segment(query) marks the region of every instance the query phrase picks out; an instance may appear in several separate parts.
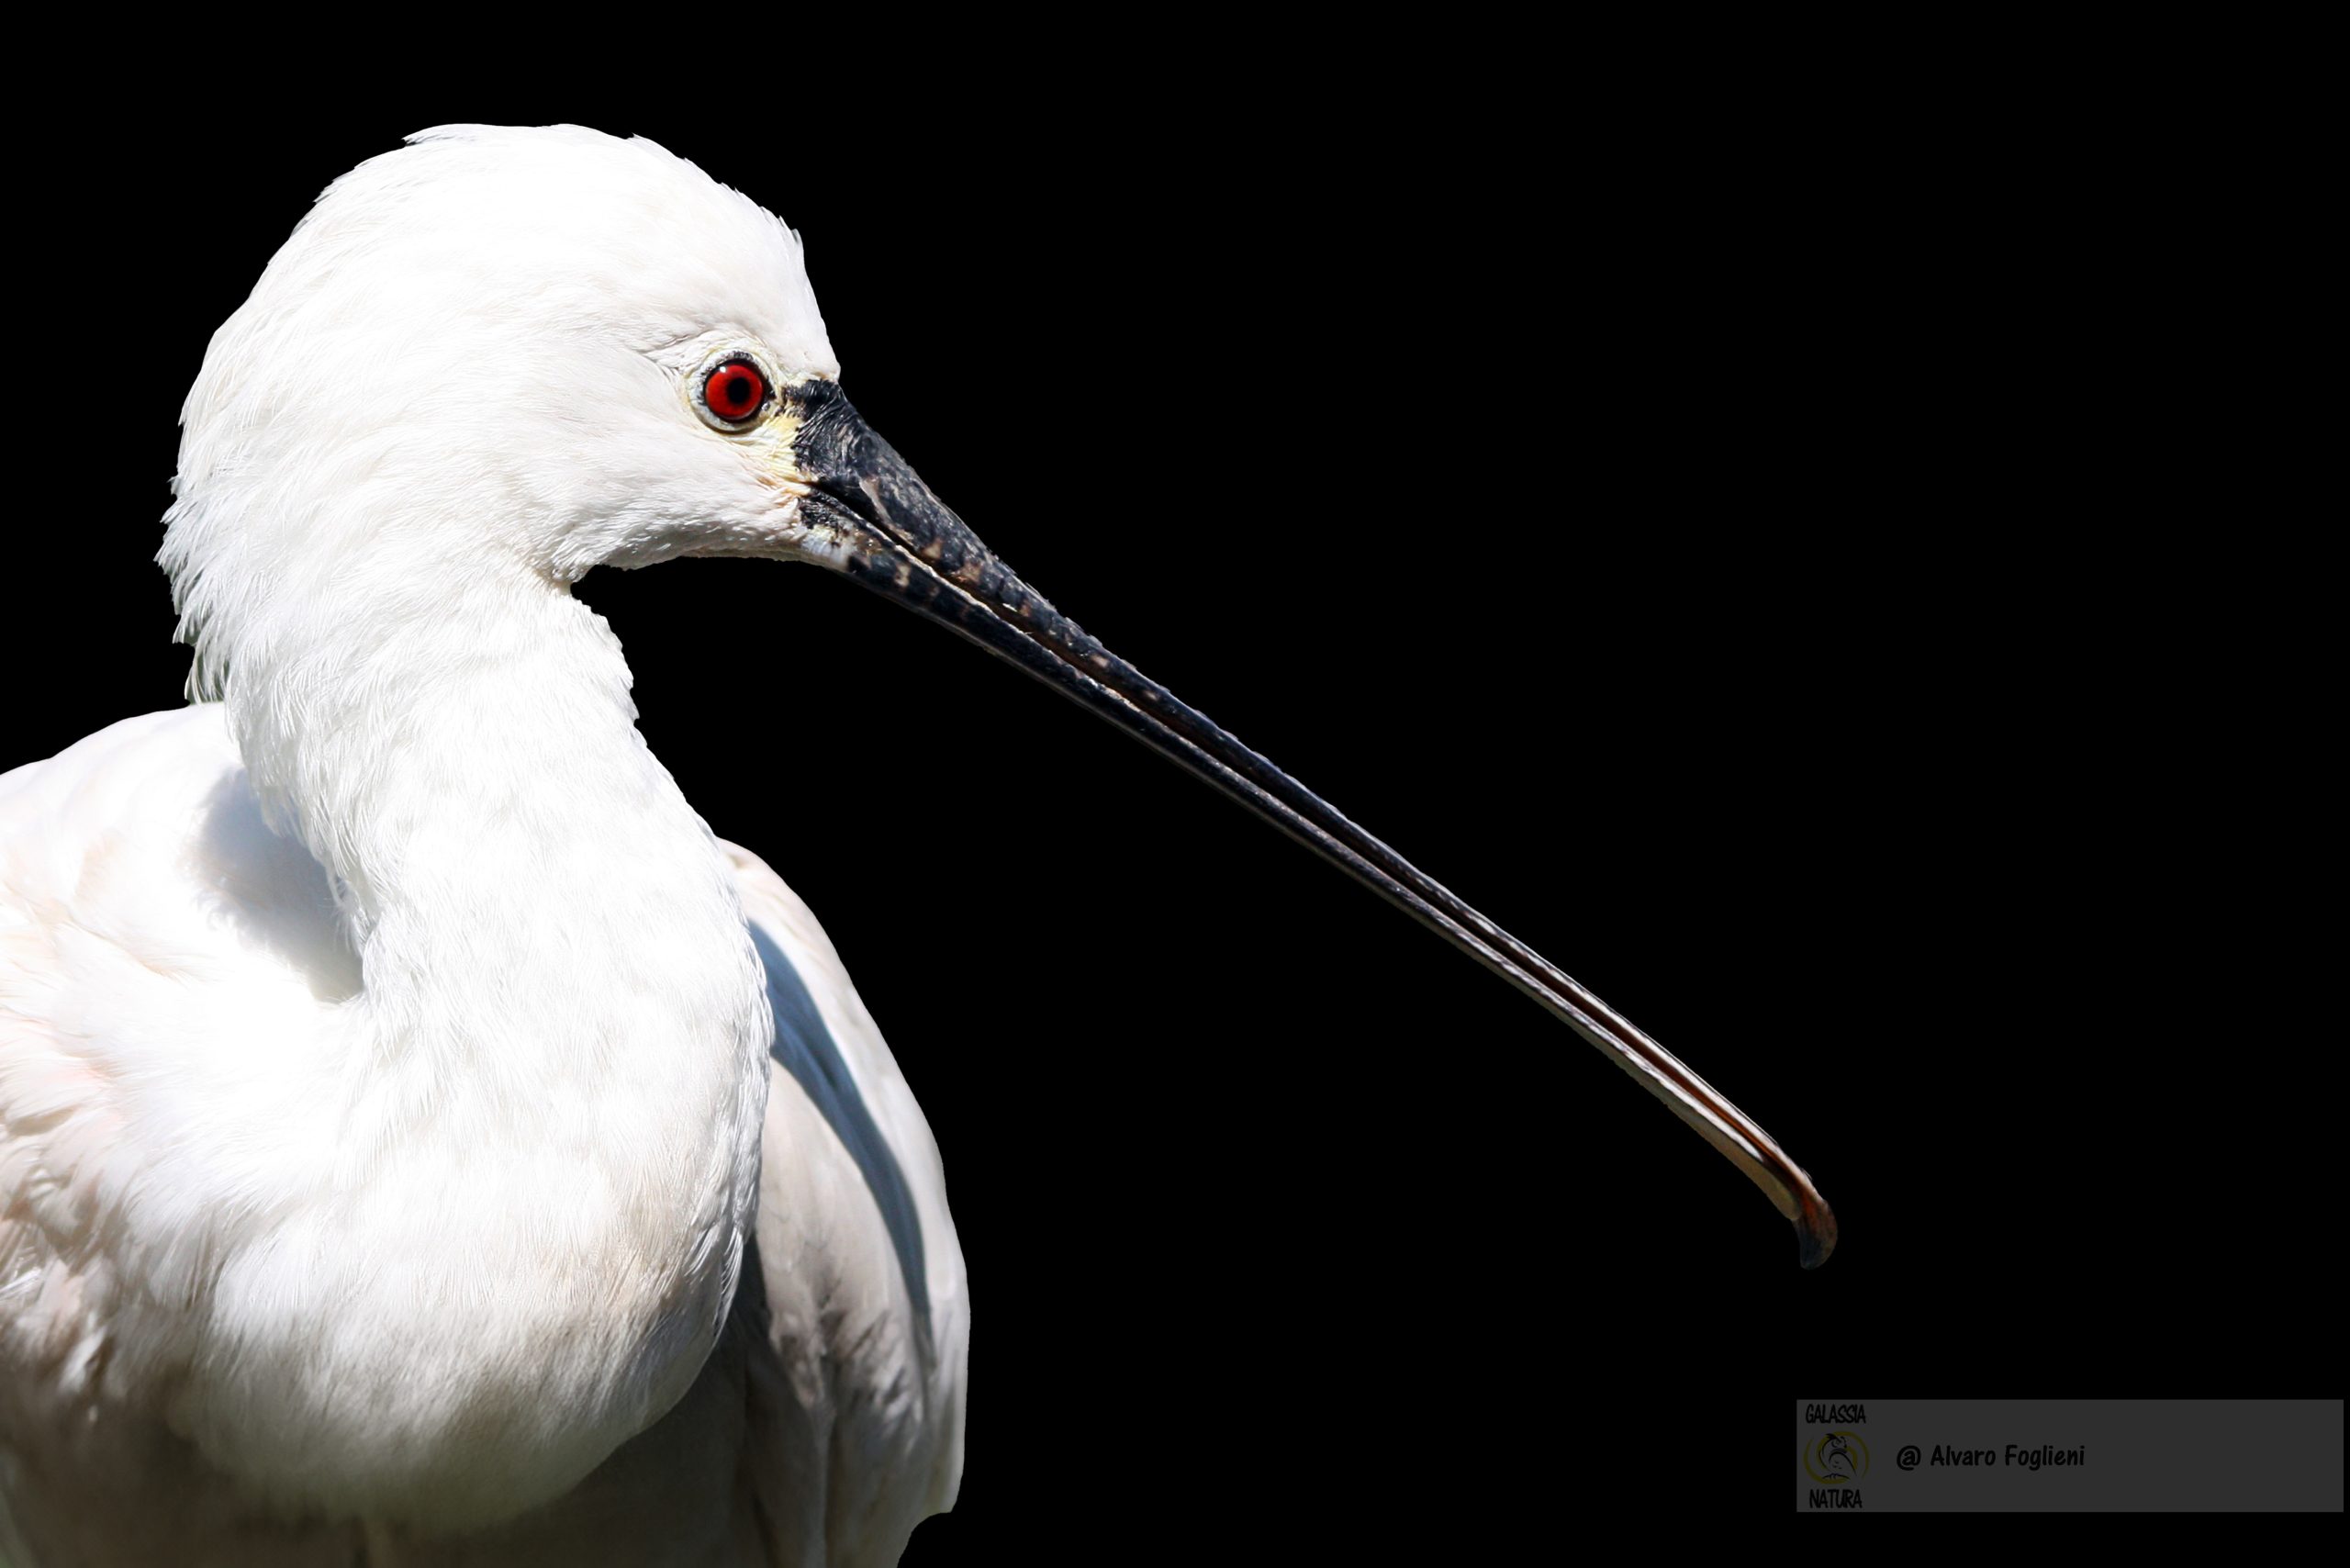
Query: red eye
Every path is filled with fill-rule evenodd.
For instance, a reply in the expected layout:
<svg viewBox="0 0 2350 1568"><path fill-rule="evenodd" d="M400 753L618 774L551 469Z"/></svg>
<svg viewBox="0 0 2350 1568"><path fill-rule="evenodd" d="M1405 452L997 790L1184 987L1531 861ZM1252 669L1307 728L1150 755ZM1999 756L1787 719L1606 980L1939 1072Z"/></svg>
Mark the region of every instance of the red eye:
<svg viewBox="0 0 2350 1568"><path fill-rule="evenodd" d="M746 420L757 412L767 400L767 389L763 375L754 364L737 359L722 364L711 370L703 386L703 398L710 411L720 419L730 422Z"/></svg>

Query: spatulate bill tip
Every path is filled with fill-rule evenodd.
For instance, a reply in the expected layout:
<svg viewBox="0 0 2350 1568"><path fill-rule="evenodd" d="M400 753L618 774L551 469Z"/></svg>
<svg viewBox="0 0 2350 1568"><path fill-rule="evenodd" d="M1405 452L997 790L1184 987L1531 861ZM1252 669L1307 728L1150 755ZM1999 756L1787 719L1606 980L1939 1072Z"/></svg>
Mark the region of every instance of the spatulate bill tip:
<svg viewBox="0 0 2350 1568"><path fill-rule="evenodd" d="M1834 1215L1823 1200L1807 1200L1802 1202L1794 1224L1798 1237L1800 1264L1805 1270L1817 1269L1833 1253L1838 1240L1838 1227Z"/></svg>

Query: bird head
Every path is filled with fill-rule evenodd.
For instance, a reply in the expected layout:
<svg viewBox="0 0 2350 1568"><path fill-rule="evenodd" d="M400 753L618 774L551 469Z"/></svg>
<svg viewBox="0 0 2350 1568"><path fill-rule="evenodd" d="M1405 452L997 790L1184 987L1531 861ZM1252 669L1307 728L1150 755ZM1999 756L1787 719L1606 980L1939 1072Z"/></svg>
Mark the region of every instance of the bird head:
<svg viewBox="0 0 2350 1568"><path fill-rule="evenodd" d="M794 233L755 203L655 144L576 128L462 127L426 131L333 182L270 263L249 299L217 332L183 411L183 443L163 553L196 660L191 690L246 711L238 683L299 694L319 664L348 665L394 643L408 678L425 676L436 649L461 652L443 629L498 624L502 600L574 583L599 566L638 567L688 554L817 561L921 606L941 599L957 621L975 588L1030 633L1058 628L1046 605L1008 574L847 402Z"/></svg>
<svg viewBox="0 0 2350 1568"><path fill-rule="evenodd" d="M599 565L641 566L688 552L792 554L808 481L793 456L797 390L838 375L794 233L755 203L655 144L575 128L453 127L424 132L335 181L272 261L249 299L217 332L183 411L184 436L164 554L207 670L233 662L267 598L273 621L293 602L368 599L434 615L436 588L507 576L568 584Z"/></svg>

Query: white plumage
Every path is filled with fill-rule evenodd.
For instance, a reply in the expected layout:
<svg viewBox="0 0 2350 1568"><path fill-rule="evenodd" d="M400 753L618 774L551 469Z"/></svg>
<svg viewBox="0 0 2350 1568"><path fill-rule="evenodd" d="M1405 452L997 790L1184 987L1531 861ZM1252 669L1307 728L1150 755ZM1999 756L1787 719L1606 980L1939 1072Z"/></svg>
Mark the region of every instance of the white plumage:
<svg viewBox="0 0 2350 1568"><path fill-rule="evenodd" d="M335 184L216 337L190 398L164 554L196 656L194 707L122 722L0 783L0 1555L35 1563L892 1562L917 1520L953 1503L960 1473L968 1300L936 1150L922 1114L813 918L765 866L711 834L638 736L619 643L567 587L597 564L637 566L684 554L811 554L789 420L733 433L694 417L689 383L714 352L742 351L789 384L836 371L792 235L765 212L656 147L582 129L433 131Z"/></svg>

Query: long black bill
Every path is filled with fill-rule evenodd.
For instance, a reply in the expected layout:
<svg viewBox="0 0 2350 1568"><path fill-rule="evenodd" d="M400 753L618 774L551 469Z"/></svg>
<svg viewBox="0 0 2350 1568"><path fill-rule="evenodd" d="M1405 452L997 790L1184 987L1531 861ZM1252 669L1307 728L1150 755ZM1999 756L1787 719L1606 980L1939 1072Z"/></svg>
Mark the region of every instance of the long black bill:
<svg viewBox="0 0 2350 1568"><path fill-rule="evenodd" d="M816 492L802 502L815 558L1002 655L1248 805L1397 904L1560 1017L1665 1103L1749 1177L1796 1227L1802 1265L1815 1268L1832 1252L1838 1233L1832 1213L1809 1179L1766 1132L1705 1081L1598 998L1244 745L1104 648L1005 568L887 442L870 431L834 382L810 381L791 391L801 418L792 452Z"/></svg>

